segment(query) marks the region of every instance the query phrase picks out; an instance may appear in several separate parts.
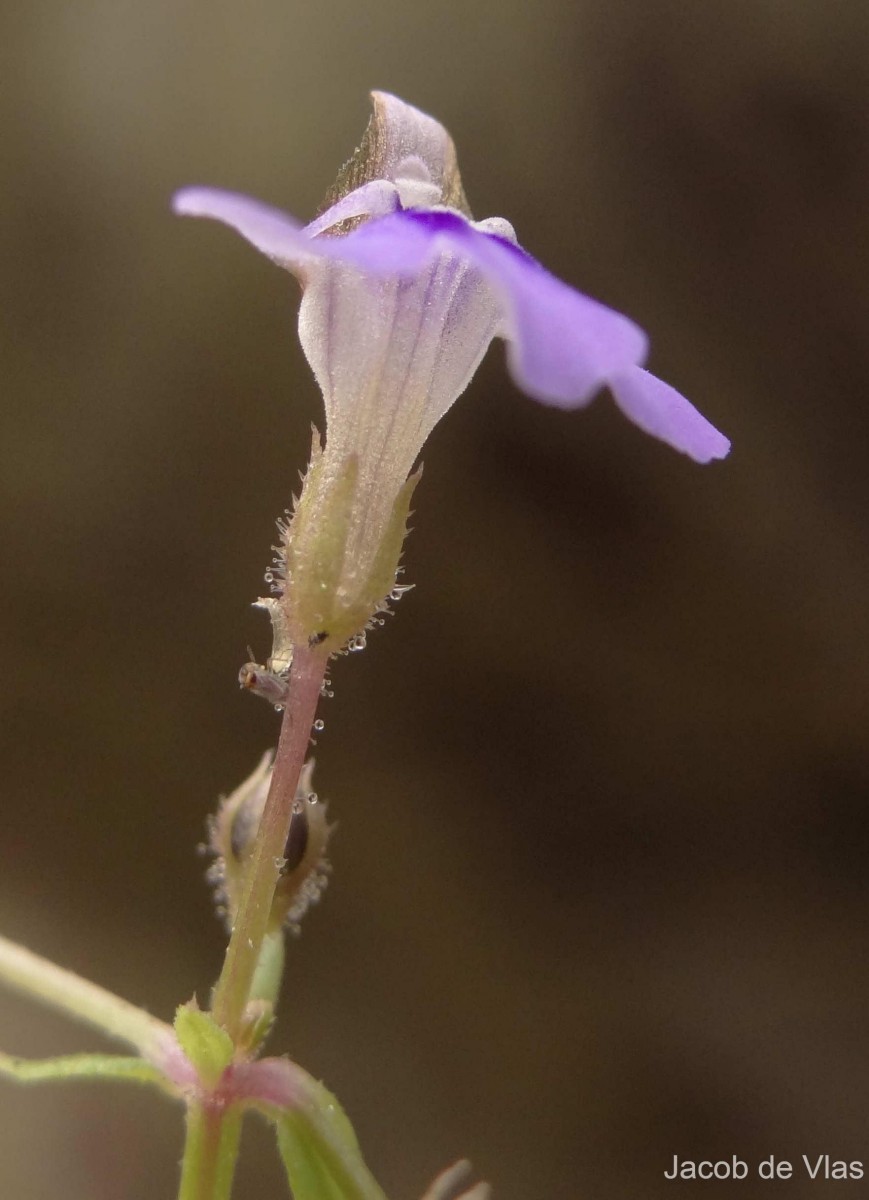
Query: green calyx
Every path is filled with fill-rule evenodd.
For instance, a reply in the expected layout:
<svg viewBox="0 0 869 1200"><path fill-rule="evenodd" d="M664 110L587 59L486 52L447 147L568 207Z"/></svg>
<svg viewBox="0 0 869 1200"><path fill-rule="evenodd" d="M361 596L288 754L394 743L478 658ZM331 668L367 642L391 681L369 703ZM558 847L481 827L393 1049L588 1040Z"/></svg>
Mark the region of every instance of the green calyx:
<svg viewBox="0 0 869 1200"><path fill-rule="evenodd" d="M322 646L327 653L337 651L365 630L374 615L383 609L395 582L406 533L412 495L420 472L406 479L384 519L374 521L356 455L350 455L338 464L330 462L315 440L311 463L282 547L286 584L282 600L296 643Z"/></svg>

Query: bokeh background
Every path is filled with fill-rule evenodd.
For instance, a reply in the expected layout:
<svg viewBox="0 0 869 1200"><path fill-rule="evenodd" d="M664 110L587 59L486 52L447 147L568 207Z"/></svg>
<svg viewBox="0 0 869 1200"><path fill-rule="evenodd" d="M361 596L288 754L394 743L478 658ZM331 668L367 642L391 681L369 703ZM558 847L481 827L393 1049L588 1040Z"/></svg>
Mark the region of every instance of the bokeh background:
<svg viewBox="0 0 869 1200"><path fill-rule="evenodd" d="M0 378L2 382L0 930L166 1017L195 990L204 1003L224 948L195 849L217 796L235 786L276 738L276 717L234 683L248 643L267 651L267 622L250 608L321 407L295 336L295 285L227 231L170 217L168 196L186 182L230 186L311 215L368 121L367 90L388 88L436 115L452 130L474 212L510 216L526 246L566 279L637 318L653 335L653 369L683 389L735 442L727 463L702 469L631 428L605 397L581 415L544 410L515 391L496 346L467 395L429 441L406 564L416 588L363 654L337 664L318 752L317 785L338 821L331 888L292 949L276 1050L287 1050L341 1095L386 1193L412 1200L444 1164L466 1153L502 1200L663 1198L672 1155L869 1159L869 470L869 8L858 0L591 0L249 1L5 0L0 41ZM0 1194L10 1200L155 1200L175 1194L181 1115L160 1098L107 1086L0 1092ZM101 1039L0 992L0 1046L32 1055L104 1048ZM241 1200L284 1194L266 1131L250 1125L237 1192ZM827 1195L799 1169L788 1197ZM837 1183L833 1195L862 1194L863 1183Z"/></svg>

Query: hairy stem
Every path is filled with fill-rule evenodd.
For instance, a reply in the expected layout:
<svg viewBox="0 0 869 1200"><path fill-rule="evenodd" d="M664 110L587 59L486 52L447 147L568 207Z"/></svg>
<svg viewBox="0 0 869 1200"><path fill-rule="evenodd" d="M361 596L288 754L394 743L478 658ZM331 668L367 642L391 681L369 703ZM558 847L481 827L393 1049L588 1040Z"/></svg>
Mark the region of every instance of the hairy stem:
<svg viewBox="0 0 869 1200"><path fill-rule="evenodd" d="M269 791L247 872L244 889L220 977L214 991L212 1016L238 1043L246 1006L266 933L291 821L298 782L304 763L328 657L320 648L296 648L291 669L289 692Z"/></svg>
<svg viewBox="0 0 869 1200"><path fill-rule="evenodd" d="M79 1054L33 1060L16 1057L0 1052L0 1077L10 1078L20 1083L35 1083L74 1080L104 1080L150 1084L169 1089L164 1074L138 1057L98 1054Z"/></svg>
<svg viewBox="0 0 869 1200"><path fill-rule="evenodd" d="M237 1109L228 1111L205 1102L195 1101L188 1104L184 1153L182 1161L178 1200L230 1200L241 1129L241 1114Z"/></svg>
<svg viewBox="0 0 869 1200"><path fill-rule="evenodd" d="M125 1000L104 989L0 936L0 981L20 992L135 1047L145 1058L160 1062L164 1057L167 1040L174 1041L171 1027Z"/></svg>

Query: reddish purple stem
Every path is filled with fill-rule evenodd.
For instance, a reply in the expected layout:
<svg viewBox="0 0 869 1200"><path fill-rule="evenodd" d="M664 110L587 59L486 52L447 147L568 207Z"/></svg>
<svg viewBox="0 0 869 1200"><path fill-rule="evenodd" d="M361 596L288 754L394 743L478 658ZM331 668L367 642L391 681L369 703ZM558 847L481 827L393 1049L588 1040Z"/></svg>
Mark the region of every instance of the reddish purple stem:
<svg viewBox="0 0 869 1200"><path fill-rule="evenodd" d="M310 736L327 664L327 656L318 648L300 647L295 651L289 679L289 691L269 791L247 873L245 886L220 977L214 992L212 1012L215 1019L237 1043L243 1025L244 1015L263 940L268 928L271 909L293 812L298 782L306 757Z"/></svg>

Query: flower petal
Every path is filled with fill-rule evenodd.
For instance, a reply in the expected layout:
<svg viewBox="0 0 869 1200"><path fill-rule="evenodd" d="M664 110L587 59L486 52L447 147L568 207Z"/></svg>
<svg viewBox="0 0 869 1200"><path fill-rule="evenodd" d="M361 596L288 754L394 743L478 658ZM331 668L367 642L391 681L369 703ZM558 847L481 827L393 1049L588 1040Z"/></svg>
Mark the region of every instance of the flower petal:
<svg viewBox="0 0 869 1200"><path fill-rule="evenodd" d="M324 396L329 444L336 453L361 453L363 460L387 455L393 462L395 487L403 482L430 431L469 382L498 327L499 304L479 272L455 255L441 255L406 279L393 274L385 278L336 262L312 265L300 308L299 337Z"/></svg>
<svg viewBox="0 0 869 1200"><path fill-rule="evenodd" d="M310 258L340 259L373 276L414 277L444 252L478 268L503 305L502 333L508 341L510 369L520 386L537 399L564 407L586 405L611 374L635 364L645 356L647 341L641 330L625 317L563 284L507 238L478 230L460 214L448 210L395 212L370 221L341 238L315 237L311 234L351 216L372 213L394 202L393 185L373 183L353 191L305 231L289 216L243 196L206 188L185 189L174 198L174 209L179 214L211 217L229 225L274 260L297 271Z"/></svg>
<svg viewBox="0 0 869 1200"><path fill-rule="evenodd" d="M349 459L355 459L357 505L346 536L346 559L355 563L360 575L370 568L395 508L397 497L430 431L468 384L498 327L501 307L479 271L455 254L440 254L405 278L394 271L383 277L346 262L322 261L309 263L299 316L299 339L323 394L326 417L326 442L320 474L334 481L347 477ZM355 235L322 241L346 243Z"/></svg>
<svg viewBox="0 0 869 1200"><path fill-rule="evenodd" d="M342 221L359 216L381 216L395 211L399 205L397 187L384 180L378 180L364 185L344 197L309 225L305 227L283 212L243 195L209 187L192 187L181 190L173 198L172 207L175 214L213 218L233 228L258 249L283 266L296 270L307 258L320 256L327 243L313 241L316 235Z"/></svg>
<svg viewBox="0 0 869 1200"><path fill-rule="evenodd" d="M609 385L618 406L640 428L686 454L700 464L723 458L729 453L731 443L683 396L674 388L642 368L636 366L612 376Z"/></svg>
<svg viewBox="0 0 869 1200"><path fill-rule="evenodd" d="M369 273L406 276L418 273L433 258L446 252L476 267L499 298L502 308L501 335L507 338L510 369L521 388L539 400L566 408L586 404L613 373L631 367L644 358L647 347L646 335L630 320L559 281L530 256L506 238L477 229L457 213L439 210L401 212L367 223L343 240L340 257Z"/></svg>
<svg viewBox="0 0 869 1200"><path fill-rule="evenodd" d="M609 385L620 409L641 428L702 463L725 457L731 445L680 393L639 366L647 351L647 337L632 321L559 281L490 222L477 227L456 212L448 209L396 211L400 202L395 184L382 180L361 185L305 229L281 212L243 196L208 188L188 188L177 194L172 205L179 214L211 217L231 226L279 264L307 277L318 259L342 263L360 273L357 287L364 292L364 277L370 278L374 294L380 294L376 280L419 281L421 298L426 295L425 281L441 257L466 264L481 293L490 291L501 313L497 327L487 333L475 331L466 341L479 341L479 349L470 355L449 401L438 396L436 420L466 383L493 332L507 339L510 370L520 387L540 401L566 408L585 406L602 386ZM340 237L322 235L324 230L355 216L372 217L352 232ZM358 322L375 318L377 305L369 309L359 294L349 306ZM308 353L330 405L330 391L307 345ZM371 344L361 329L359 345ZM302 340L306 343L303 311ZM342 353L342 366L351 367Z"/></svg>

